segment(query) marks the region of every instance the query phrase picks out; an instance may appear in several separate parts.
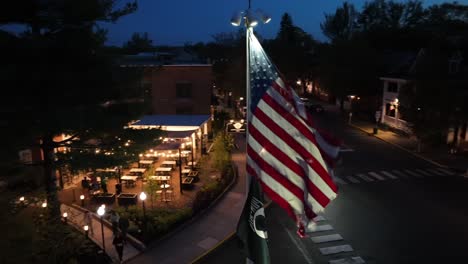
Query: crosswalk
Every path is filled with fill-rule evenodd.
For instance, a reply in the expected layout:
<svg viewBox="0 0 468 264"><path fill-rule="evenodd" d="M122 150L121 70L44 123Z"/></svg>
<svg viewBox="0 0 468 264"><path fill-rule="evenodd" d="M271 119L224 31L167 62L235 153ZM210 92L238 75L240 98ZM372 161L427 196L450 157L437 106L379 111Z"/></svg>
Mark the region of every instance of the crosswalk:
<svg viewBox="0 0 468 264"><path fill-rule="evenodd" d="M397 169L391 170L371 171L363 173L357 173L352 175L346 176L338 176L334 178L335 182L340 185L354 184L365 183L388 181L394 181L402 179L404 180L411 179L422 179L427 177L448 176L452 176L457 174L449 169L434 167L430 168Z"/></svg>
<svg viewBox="0 0 468 264"><path fill-rule="evenodd" d="M318 216L313 220L316 224L313 229L309 228L308 234L309 238L313 243L317 245L317 248L321 255L327 260L329 264L361 264L365 263L364 259L360 256L356 256L353 247L347 243L343 237L335 231L333 227L329 224L326 225L327 219L322 216Z"/></svg>

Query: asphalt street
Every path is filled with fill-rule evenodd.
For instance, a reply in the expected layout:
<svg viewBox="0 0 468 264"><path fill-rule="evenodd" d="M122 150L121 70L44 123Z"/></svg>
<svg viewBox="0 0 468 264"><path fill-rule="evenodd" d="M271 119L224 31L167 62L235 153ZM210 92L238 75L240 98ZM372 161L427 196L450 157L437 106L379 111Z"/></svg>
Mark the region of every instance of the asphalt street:
<svg viewBox="0 0 468 264"><path fill-rule="evenodd" d="M294 223L275 203L266 210L269 245L272 263L333 263L339 260L349 260L354 257L354 262L340 262L342 263L449 263L468 258L468 209L468 179L455 175L450 171L444 170L380 140L347 126L336 113L328 111L318 117L319 124L331 130L343 140L345 149L335 171L336 180L340 189L339 195L326 209L318 224L328 230L314 232L309 234L308 238L301 239L296 235ZM202 263L244 263L244 256L235 236L205 258Z"/></svg>

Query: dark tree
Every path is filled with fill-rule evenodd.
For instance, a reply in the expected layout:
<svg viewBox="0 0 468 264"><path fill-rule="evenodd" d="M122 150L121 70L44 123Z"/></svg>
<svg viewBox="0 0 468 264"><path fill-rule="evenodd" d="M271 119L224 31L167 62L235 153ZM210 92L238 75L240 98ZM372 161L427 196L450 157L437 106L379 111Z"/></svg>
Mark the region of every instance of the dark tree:
<svg viewBox="0 0 468 264"><path fill-rule="evenodd" d="M9 114L2 124L2 129L7 135L8 141L20 147L18 141L27 146L27 141L36 142L44 154L43 164L47 197L52 219L58 220L59 210L57 205L54 149L64 144L53 140L55 135L63 133L73 135L67 141L82 136L88 132L120 127L129 120L128 111L123 112L116 106L121 104L105 103L121 101L127 96L116 89L113 74L113 64L111 59L103 53L104 31L97 29L97 22L114 22L120 17L136 10L136 2L128 2L121 8L116 8L116 1L112 0L55 1L29 0L27 4L22 1L9 1L1 10L1 24L22 24L29 29L18 37L11 37L11 41L5 43L7 50L2 49L2 61L0 70L4 84L11 89L7 96L3 96L1 101L2 111Z"/></svg>
<svg viewBox="0 0 468 264"><path fill-rule="evenodd" d="M150 52L155 50L153 45L153 41L149 38L147 31L143 33L133 33L131 39L125 43L124 42L123 49L124 51L129 54L134 54L142 52Z"/></svg>

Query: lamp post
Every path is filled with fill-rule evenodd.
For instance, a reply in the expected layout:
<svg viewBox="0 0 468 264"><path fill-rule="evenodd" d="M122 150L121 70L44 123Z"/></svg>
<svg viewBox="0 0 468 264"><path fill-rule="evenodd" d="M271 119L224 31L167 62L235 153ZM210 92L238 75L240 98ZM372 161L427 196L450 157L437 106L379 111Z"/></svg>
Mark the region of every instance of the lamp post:
<svg viewBox="0 0 468 264"><path fill-rule="evenodd" d="M24 206L25 197L23 196L22 195L19 199L19 202L21 206Z"/></svg>
<svg viewBox="0 0 468 264"><path fill-rule="evenodd" d="M195 141L194 143L194 138L192 135L191 152L191 163L192 161L191 166L193 172L194 169L194 147Z"/></svg>
<svg viewBox="0 0 468 264"><path fill-rule="evenodd" d="M80 195L81 205L83 208L84 206L84 201L85 197L82 193L82 195Z"/></svg>
<svg viewBox="0 0 468 264"><path fill-rule="evenodd" d="M63 220L64 224L67 224L68 213L66 212L64 212L62 216L63 216Z"/></svg>
<svg viewBox="0 0 468 264"><path fill-rule="evenodd" d="M83 229L84 229L86 239L87 237L88 239L89 226L88 225L84 225Z"/></svg>
<svg viewBox="0 0 468 264"><path fill-rule="evenodd" d="M181 195L183 193L182 186L182 167L181 152L181 148L183 145L183 144L179 147L178 152L179 150L179 181L180 191ZM192 165L193 167L193 163L192 161Z"/></svg>
<svg viewBox="0 0 468 264"><path fill-rule="evenodd" d="M395 111L395 125L398 130L400 128L399 124L398 113L399 99L397 98L396 97L394 101Z"/></svg>
<svg viewBox="0 0 468 264"><path fill-rule="evenodd" d="M146 212L145 205L145 201L147 197L146 193L145 192L141 192L139 196L140 200L142 201L143 215L144 219L146 219Z"/></svg>
<svg viewBox="0 0 468 264"><path fill-rule="evenodd" d="M103 252L106 253L105 244L104 234L103 217L105 213L105 207L101 206L100 206L97 211L97 213L100 217L101 226L102 236Z"/></svg>

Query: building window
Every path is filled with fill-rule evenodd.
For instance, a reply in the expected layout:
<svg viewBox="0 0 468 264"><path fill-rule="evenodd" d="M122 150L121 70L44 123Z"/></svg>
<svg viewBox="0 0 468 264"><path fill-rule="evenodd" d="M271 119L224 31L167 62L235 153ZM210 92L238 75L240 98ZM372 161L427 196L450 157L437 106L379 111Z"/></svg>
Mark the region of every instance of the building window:
<svg viewBox="0 0 468 264"><path fill-rule="evenodd" d="M385 113L386 115L391 117L395 117L395 113L396 111L395 106L391 103L387 103L386 105L386 109Z"/></svg>
<svg viewBox="0 0 468 264"><path fill-rule="evenodd" d="M191 98L192 96L192 83L186 82L180 82L176 83L176 97L179 98Z"/></svg>
<svg viewBox="0 0 468 264"><path fill-rule="evenodd" d="M460 64L460 60L450 60L449 63L449 74L455 74L459 72Z"/></svg>
<svg viewBox="0 0 468 264"><path fill-rule="evenodd" d="M395 82L388 82L387 85L387 91L390 92L394 93L398 93L398 84Z"/></svg>

